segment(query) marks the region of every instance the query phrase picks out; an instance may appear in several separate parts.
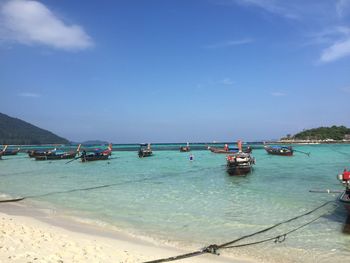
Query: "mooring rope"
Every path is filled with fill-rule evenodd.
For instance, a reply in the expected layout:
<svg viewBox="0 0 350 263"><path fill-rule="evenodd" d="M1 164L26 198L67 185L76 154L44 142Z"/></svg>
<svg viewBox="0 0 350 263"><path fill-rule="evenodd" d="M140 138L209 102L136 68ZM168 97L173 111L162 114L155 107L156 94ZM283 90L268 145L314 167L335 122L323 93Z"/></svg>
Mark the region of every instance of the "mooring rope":
<svg viewBox="0 0 350 263"><path fill-rule="evenodd" d="M268 241L274 240L275 243L281 243L285 241L287 235L296 231L316 221L329 212L325 213L324 213L317 217L311 220L306 223L295 228L289 231L279 235L269 238L254 242L247 243L243 244L237 245L226 246L220 249L225 249L241 247L258 244L264 243Z"/></svg>
<svg viewBox="0 0 350 263"><path fill-rule="evenodd" d="M275 224L270 227L266 228L248 235L244 236L232 241L222 244L221 247L224 247L230 245L239 241L255 235L263 233L275 228L283 224L285 224L296 220L300 218L311 214L323 207L331 203L334 203L334 201L327 201L321 205L305 213L294 217L281 222Z"/></svg>
<svg viewBox="0 0 350 263"><path fill-rule="evenodd" d="M219 255L218 250L248 246L264 243L273 240L277 243L280 243L285 241L287 235L300 229L314 222L329 212L324 213L302 225L299 226L289 231L279 235L261 240L259 241L242 244L236 245L232 245L244 239L266 232L283 224L291 222L295 220L311 214L331 203L336 203L333 201L327 201L321 205L307 212L284 221L277 223L272 226L253 233L248 235L243 236L234 240L220 245L214 244L207 246L200 250L180 255L171 257L148 261L143 263L157 263L173 261L182 259L196 256L208 253L212 254Z"/></svg>
<svg viewBox="0 0 350 263"><path fill-rule="evenodd" d="M330 148L331 150L340 154L348 157L349 155L350 157L350 153L348 153L341 151L337 149L334 148L336 147L332 146Z"/></svg>
<svg viewBox="0 0 350 263"><path fill-rule="evenodd" d="M132 180L111 184L101 185L83 188L72 189L63 191L58 191L46 193L42 194L25 196L12 199L0 200L0 203L18 202L26 199L35 198L59 194L69 193L81 191L88 191L102 188L106 188L116 186L123 185L131 183L137 183L145 181L160 179L165 178L171 176L173 176L173 174L166 174L168 175L163 175L159 176L142 178L137 180Z"/></svg>

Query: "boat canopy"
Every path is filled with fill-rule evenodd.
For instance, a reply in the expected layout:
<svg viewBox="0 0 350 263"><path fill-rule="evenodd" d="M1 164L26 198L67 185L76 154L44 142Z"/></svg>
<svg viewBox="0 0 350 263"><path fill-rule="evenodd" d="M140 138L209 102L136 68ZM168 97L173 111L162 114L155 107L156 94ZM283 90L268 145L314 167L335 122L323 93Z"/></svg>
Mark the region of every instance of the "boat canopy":
<svg viewBox="0 0 350 263"><path fill-rule="evenodd" d="M289 146L279 146L273 145L275 146L270 146L271 148L278 149L284 148L285 149L289 149Z"/></svg>

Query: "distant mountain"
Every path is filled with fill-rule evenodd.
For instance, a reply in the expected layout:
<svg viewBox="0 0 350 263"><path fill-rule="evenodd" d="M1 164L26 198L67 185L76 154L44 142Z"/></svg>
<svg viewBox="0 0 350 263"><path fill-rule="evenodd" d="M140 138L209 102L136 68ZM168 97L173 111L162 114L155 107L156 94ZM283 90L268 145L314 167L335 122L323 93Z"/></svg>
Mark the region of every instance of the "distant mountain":
<svg viewBox="0 0 350 263"><path fill-rule="evenodd" d="M22 120L8 116L4 114L0 113L0 144L13 144L17 145L40 144L68 144L69 142L64 138L58 136L48 131L35 126Z"/></svg>
<svg viewBox="0 0 350 263"><path fill-rule="evenodd" d="M104 145L109 144L109 142L98 140L87 140L89 141L85 141L80 144L87 145Z"/></svg>

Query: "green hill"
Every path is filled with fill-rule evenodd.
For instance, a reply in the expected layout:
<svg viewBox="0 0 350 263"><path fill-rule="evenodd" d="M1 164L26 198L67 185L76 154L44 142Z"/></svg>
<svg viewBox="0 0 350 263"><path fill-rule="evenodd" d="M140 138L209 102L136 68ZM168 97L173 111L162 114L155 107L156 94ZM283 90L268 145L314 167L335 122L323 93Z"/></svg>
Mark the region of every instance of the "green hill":
<svg viewBox="0 0 350 263"><path fill-rule="evenodd" d="M334 126L330 127L321 127L302 131L302 132L298 133L293 136L294 139L311 140L324 140L328 139L339 140L343 140L346 136L350 134L350 129L344 126Z"/></svg>
<svg viewBox="0 0 350 263"><path fill-rule="evenodd" d="M13 144L17 145L40 144L65 144L69 143L67 140L52 133L46 130L37 127L33 125L19 119L10 117L4 114L0 113L0 144Z"/></svg>

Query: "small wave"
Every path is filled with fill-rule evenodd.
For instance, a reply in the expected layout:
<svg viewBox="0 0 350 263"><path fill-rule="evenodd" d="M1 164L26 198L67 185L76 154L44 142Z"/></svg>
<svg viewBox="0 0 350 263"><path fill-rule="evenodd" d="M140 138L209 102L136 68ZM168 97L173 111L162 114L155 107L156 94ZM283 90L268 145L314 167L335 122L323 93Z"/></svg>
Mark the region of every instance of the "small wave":
<svg viewBox="0 0 350 263"><path fill-rule="evenodd" d="M0 193L0 200L4 200L13 199L13 196L3 193Z"/></svg>

